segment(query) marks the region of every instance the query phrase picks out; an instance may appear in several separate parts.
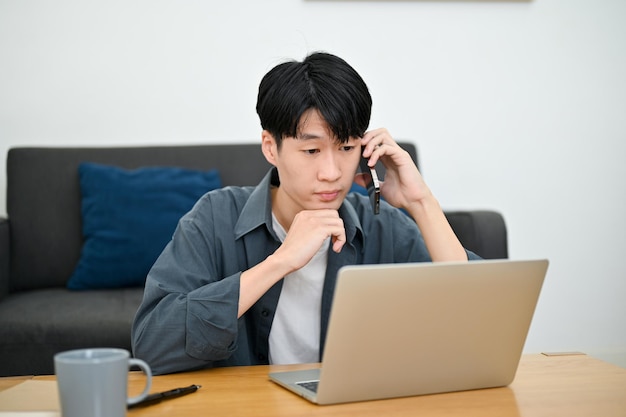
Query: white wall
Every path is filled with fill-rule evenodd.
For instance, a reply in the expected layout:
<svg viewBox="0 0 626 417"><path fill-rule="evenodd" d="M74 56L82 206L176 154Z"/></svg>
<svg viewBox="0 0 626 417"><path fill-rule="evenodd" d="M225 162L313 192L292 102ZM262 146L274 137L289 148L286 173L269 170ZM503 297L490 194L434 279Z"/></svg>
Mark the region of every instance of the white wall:
<svg viewBox="0 0 626 417"><path fill-rule="evenodd" d="M525 351L578 350L605 355L626 363L626 269L623 261L626 245L626 3L622 0L444 1L370 1L256 0L220 1L110 0L106 2L75 0L0 0L0 151L4 156L8 147L28 145L92 145L257 141L260 130L254 109L256 91L261 75L285 58L302 58L309 50L329 50L349 60L369 83L374 100L372 127L386 126L398 138L413 138L420 149L423 174L445 208L488 208L502 211L508 224L511 258L548 257L552 263ZM5 208L5 157L1 158L0 207Z"/></svg>

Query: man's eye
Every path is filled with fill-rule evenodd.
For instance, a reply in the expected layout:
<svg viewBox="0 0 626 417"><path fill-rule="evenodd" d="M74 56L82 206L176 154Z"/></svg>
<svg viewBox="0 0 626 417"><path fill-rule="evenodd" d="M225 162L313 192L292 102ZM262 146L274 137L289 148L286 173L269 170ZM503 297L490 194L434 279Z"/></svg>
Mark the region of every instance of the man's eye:
<svg viewBox="0 0 626 417"><path fill-rule="evenodd" d="M317 153L320 151L317 149L307 149L303 151L306 153L312 155Z"/></svg>
<svg viewBox="0 0 626 417"><path fill-rule="evenodd" d="M342 146L341 150L345 151L346 152L352 151L355 147L356 146L347 145L346 146Z"/></svg>

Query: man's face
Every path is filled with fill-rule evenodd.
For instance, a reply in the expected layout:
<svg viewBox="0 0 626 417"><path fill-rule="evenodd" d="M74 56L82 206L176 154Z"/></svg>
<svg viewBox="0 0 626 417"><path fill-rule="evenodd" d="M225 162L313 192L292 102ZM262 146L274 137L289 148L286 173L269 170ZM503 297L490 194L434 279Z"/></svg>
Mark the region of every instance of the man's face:
<svg viewBox="0 0 626 417"><path fill-rule="evenodd" d="M361 154L360 138L352 138L345 144L338 143L327 123L315 108L305 112L300 121L297 137L284 138L279 152L273 137L264 135L264 152L272 164L277 167L280 179L280 187L273 193L273 210L282 222L290 223L294 216L301 210L330 209L339 209L352 184ZM266 146L271 147L271 155L268 157Z"/></svg>

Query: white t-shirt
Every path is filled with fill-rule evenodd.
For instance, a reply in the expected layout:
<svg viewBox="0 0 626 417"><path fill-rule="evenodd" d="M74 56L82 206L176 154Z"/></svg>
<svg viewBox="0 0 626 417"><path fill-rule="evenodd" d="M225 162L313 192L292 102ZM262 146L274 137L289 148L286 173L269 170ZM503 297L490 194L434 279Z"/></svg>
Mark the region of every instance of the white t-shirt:
<svg viewBox="0 0 626 417"><path fill-rule="evenodd" d="M284 277L282 289L270 332L269 339L269 364L283 364L319 362L321 299L327 263L330 238L328 238L309 263L299 270ZM286 233L273 214L273 228L280 240L284 241Z"/></svg>

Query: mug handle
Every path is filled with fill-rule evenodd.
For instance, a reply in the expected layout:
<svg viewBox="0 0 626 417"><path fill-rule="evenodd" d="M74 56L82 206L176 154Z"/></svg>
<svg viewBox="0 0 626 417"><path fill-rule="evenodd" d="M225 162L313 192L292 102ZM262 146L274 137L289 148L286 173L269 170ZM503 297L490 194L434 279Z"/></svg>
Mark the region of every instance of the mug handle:
<svg viewBox="0 0 626 417"><path fill-rule="evenodd" d="M134 397L127 398L127 405L134 405L144 400L149 394L151 388L152 378L152 374L151 369L147 363L140 359L130 358L129 361L129 368L132 366L137 366L142 369L146 376L146 383L144 389L142 393Z"/></svg>

